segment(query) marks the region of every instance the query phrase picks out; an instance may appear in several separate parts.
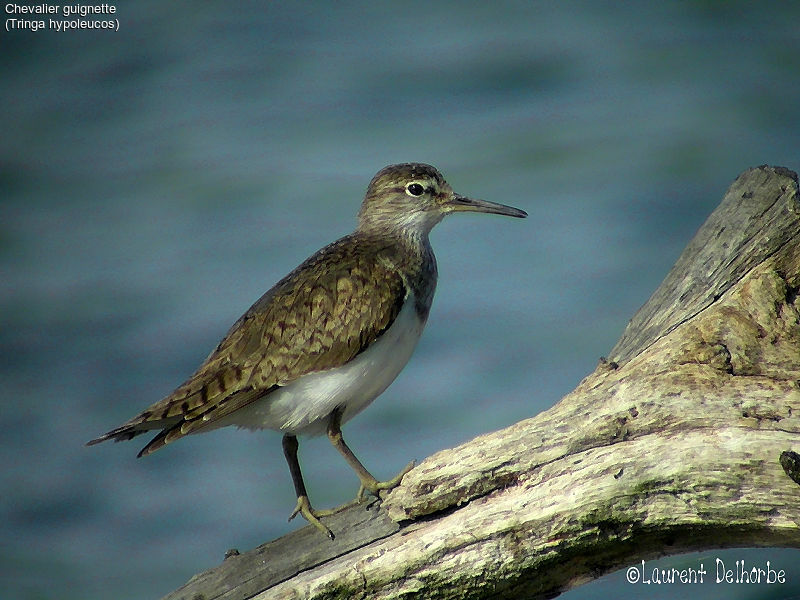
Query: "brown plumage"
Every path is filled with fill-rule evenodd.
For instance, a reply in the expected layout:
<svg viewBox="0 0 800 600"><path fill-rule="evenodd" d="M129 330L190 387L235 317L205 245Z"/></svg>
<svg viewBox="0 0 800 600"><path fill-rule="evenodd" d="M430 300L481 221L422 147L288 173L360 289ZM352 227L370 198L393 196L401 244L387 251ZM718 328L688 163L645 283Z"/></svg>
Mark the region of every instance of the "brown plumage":
<svg viewBox="0 0 800 600"><path fill-rule="evenodd" d="M149 430L164 429L138 455L144 456L183 436L211 425L220 418L269 393L279 386L309 373L327 370L348 362L376 340L395 319L407 294L402 275L394 268L403 247L369 235L352 234L319 251L276 284L235 323L217 347L192 376L171 394L127 422L89 443L94 444L109 439L128 440ZM420 258L412 273L435 265L427 264ZM433 296L431 290L421 290L421 296Z"/></svg>

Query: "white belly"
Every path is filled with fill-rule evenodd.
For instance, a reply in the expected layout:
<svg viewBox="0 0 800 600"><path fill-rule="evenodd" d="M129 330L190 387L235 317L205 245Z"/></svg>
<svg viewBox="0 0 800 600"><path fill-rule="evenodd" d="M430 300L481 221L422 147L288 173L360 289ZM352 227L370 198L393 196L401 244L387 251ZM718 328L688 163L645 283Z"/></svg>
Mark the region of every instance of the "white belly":
<svg viewBox="0 0 800 600"><path fill-rule="evenodd" d="M424 327L414 308L414 298L410 295L406 300L399 314L388 330L375 342L350 362L340 367L306 375L272 392L263 398L239 409L219 422L215 426L232 425L253 429L273 429L292 434L304 434L317 435L325 432L328 416L338 407L344 407L342 423L350 419L366 407L391 384L409 360Z"/></svg>

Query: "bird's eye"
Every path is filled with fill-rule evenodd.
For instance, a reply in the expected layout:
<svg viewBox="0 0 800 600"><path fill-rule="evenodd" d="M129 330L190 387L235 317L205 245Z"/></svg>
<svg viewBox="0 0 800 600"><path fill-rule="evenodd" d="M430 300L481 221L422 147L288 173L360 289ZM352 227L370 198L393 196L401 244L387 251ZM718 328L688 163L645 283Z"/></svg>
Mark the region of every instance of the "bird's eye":
<svg viewBox="0 0 800 600"><path fill-rule="evenodd" d="M407 185L406 187L406 191L409 195L414 196L421 196L424 192L424 187L419 183L414 182Z"/></svg>

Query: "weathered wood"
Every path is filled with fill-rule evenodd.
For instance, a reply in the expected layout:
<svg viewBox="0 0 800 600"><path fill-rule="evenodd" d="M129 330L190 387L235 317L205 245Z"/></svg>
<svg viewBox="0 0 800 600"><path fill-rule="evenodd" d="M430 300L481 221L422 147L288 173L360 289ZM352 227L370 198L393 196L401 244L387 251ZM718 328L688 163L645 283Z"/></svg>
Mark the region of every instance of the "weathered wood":
<svg viewBox="0 0 800 600"><path fill-rule="evenodd" d="M639 311L606 361L552 408L535 417L432 456L415 468L378 508L351 507L333 518L368 520L345 528L331 521L333 530L347 532L331 543L308 527L222 564L198 576L167 598L205 599L220 598L530 598L547 597L618 568L645 559L692 550L736 546L800 546L800 232L800 209L796 174L781 168L762 167L742 173L649 302Z"/></svg>
<svg viewBox="0 0 800 600"><path fill-rule="evenodd" d="M771 256L797 235L798 210L796 197L792 193L792 182L796 180L797 175L785 168L760 167L748 170L733 182L720 205L701 227L657 290L629 323L620 339L610 353L609 359L618 362L627 360L656 340L707 307L734 285L748 272Z"/></svg>
<svg viewBox="0 0 800 600"><path fill-rule="evenodd" d="M333 558L349 553L371 542L395 533L401 526L387 517L386 511L379 510L376 502L346 508L326 518L326 523L338 533L334 543L321 535L318 529L307 526L245 553L233 553L219 566L194 576L187 584L165 597L164 600L239 600L249 598L260 592Z"/></svg>

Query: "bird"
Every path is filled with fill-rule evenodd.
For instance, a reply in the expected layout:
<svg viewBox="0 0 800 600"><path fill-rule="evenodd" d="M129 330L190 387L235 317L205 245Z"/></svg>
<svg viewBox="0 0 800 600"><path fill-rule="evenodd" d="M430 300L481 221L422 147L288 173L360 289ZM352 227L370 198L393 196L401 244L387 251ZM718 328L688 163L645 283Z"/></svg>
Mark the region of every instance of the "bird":
<svg viewBox="0 0 800 600"><path fill-rule="evenodd" d="M360 483L355 502L363 501L366 492L380 499L381 491L394 489L415 464L413 460L391 480L377 481L345 443L340 427L364 409L392 383L411 357L427 321L437 282L437 263L428 237L433 227L447 215L458 212L477 212L524 218L528 213L515 207L458 195L434 166L421 163L404 163L386 166L371 179L359 211L355 231L320 249L268 290L235 323L198 369L170 394L121 425L86 443L90 446L108 440L125 441L147 432L158 432L137 455L144 457L187 435L229 426L254 430L267 429L281 431L283 449L298 500L289 520L299 514L332 540L335 534L320 520L334 511L316 510L310 503L298 459L298 435L325 435L354 471Z"/></svg>

